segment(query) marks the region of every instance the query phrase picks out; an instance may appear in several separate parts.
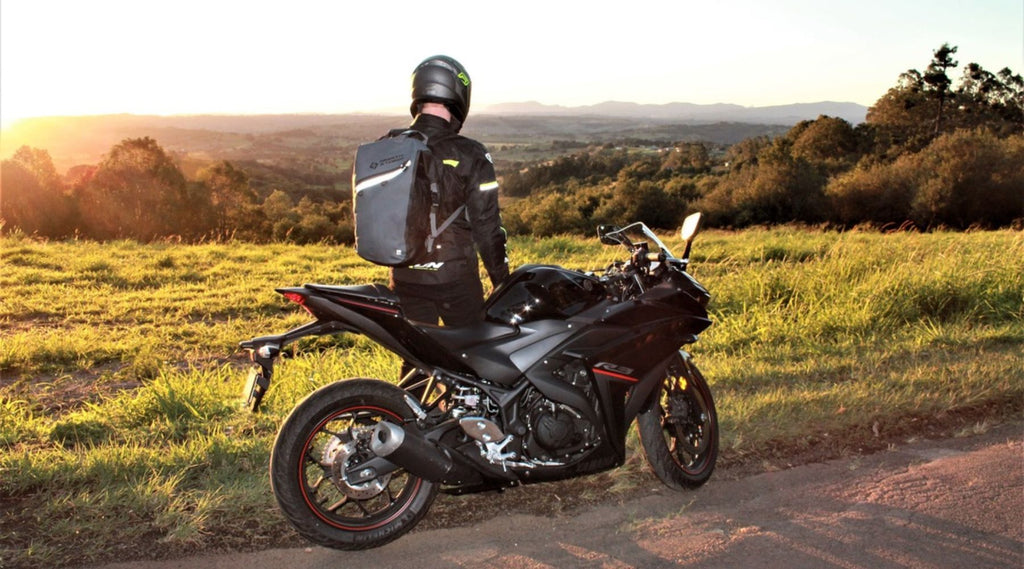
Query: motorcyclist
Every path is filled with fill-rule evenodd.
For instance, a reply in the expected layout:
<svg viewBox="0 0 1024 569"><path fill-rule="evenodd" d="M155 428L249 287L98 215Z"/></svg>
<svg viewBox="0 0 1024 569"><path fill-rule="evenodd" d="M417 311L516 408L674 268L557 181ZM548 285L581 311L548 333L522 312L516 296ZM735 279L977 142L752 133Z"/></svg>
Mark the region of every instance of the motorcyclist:
<svg viewBox="0 0 1024 569"><path fill-rule="evenodd" d="M439 317L447 326L463 326L477 321L482 317L483 289L479 273L477 252L482 259L492 285L496 287L509 273L505 231L501 225L496 174L490 155L481 143L458 134L467 117L470 106L471 81L464 67L452 58L441 55L427 58L416 67L412 75L412 103L409 110L414 118L410 128L427 134L432 154L443 161L440 218L444 219L464 204L465 210L438 238L439 245L424 262L412 266L392 268L391 287L399 297L407 318L423 322L437 323Z"/></svg>

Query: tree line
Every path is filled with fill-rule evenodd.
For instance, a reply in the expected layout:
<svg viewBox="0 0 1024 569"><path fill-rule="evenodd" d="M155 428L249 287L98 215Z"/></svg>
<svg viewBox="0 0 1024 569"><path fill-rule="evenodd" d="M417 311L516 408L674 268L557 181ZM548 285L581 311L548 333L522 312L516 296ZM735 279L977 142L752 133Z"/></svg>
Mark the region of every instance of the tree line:
<svg viewBox="0 0 1024 569"><path fill-rule="evenodd" d="M236 239L250 241L353 242L350 204L343 201L315 200L307 196L295 201L289 193L276 189L260 201L248 173L226 161L219 161L198 170L193 179L187 179L173 159L151 137L125 139L114 146L99 164L74 167L64 176L59 176L47 151L23 147L2 163L2 222L5 230L16 229L24 233L54 238L77 237L102 240L121 239L152 240L173 237L192 241L206 239Z"/></svg>
<svg viewBox="0 0 1024 569"><path fill-rule="evenodd" d="M517 234L591 233L597 224L642 221L656 228L673 228L688 211L702 210L712 226L730 227L793 222L850 226L860 224L935 227L1001 227L1024 222L1024 79L1007 68L994 74L971 62L956 83L949 75L957 48L943 44L923 72L911 68L868 111L866 122L855 126L842 119L824 116L797 124L781 137L752 137L728 147L688 141L664 147L607 144L588 147L543 163L515 165L500 172L506 228ZM250 174L226 161L211 163L187 179L178 163L149 137L124 140L112 148L99 164L74 167L62 177L46 151L24 146L2 164L0 184L0 227L40 236L152 240L173 236L188 240L234 238L246 241L353 242L350 198L322 199L276 190L256 194Z"/></svg>
<svg viewBox="0 0 1024 569"><path fill-rule="evenodd" d="M733 227L794 222L848 227L856 225L966 228L1024 226L1024 80L1007 68L993 74L974 63L967 65L958 84L949 78L957 48L943 44L923 73L912 69L901 75L898 82L870 108L864 123L855 126L842 119L824 116L798 124L777 138L753 137L724 149L701 143L683 143L654 151L604 147L506 174L502 188L506 195L522 198L505 209L506 222L514 232L541 234L588 231L597 223L625 223L639 219L660 228L674 228L686 212L700 210L712 226Z"/></svg>

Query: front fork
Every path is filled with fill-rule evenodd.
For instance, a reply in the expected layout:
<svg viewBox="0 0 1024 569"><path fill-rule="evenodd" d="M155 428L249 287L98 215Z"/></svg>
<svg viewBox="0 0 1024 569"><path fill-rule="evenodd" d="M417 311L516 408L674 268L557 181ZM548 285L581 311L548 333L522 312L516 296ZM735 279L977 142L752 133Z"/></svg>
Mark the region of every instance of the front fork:
<svg viewBox="0 0 1024 569"><path fill-rule="evenodd" d="M258 411L261 402L269 388L273 372L274 362L285 346L303 337L330 334L345 330L336 322L327 322L318 320L298 327L279 335L267 336L255 338L240 343L240 347L248 351L253 365L250 370L243 394L245 398L244 407L253 412Z"/></svg>

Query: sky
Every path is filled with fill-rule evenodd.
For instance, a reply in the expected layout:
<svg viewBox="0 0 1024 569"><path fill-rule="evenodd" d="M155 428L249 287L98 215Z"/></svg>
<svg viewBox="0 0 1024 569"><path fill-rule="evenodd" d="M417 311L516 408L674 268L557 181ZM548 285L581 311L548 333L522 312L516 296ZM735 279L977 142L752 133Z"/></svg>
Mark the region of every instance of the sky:
<svg viewBox="0 0 1024 569"><path fill-rule="evenodd" d="M412 2L406 0L352 1L177 0L170 2L99 0L4 0L0 5L0 121L5 127L24 117L121 113L165 115L370 112L408 108L410 71L424 58L441 52L462 61L473 79L472 109L500 103L531 101L577 107L611 100L658 104L677 102L758 106L825 101L856 102L870 107L908 68L923 70L942 43L958 46L955 80L970 61L994 72L1005 67L1024 74L1024 0L638 0L599 2L544 0Z"/></svg>

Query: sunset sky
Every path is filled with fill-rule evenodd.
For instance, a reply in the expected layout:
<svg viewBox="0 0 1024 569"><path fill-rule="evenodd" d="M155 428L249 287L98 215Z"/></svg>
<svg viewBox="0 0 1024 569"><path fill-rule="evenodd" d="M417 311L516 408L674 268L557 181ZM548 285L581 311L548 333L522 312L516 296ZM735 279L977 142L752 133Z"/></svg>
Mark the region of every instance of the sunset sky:
<svg viewBox="0 0 1024 569"><path fill-rule="evenodd" d="M1024 0L784 0L576 2L548 0L409 2L179 0L175 2L116 1L4 0L0 7L0 118L5 126L22 117L118 113L155 114L331 113L406 108L411 69L426 56L444 52L464 62L474 80L473 107L478 110L494 103L530 101L573 106L614 100L644 103L730 103L757 106L829 100L872 104L909 68L925 69L933 51L944 42L959 46L957 80L965 63L976 62L993 72L1005 67L1024 73Z"/></svg>

